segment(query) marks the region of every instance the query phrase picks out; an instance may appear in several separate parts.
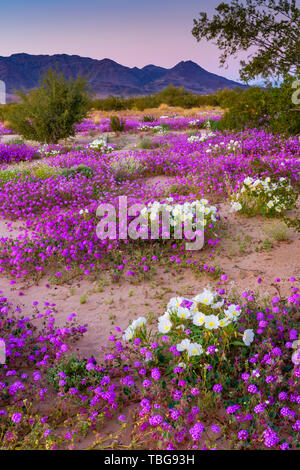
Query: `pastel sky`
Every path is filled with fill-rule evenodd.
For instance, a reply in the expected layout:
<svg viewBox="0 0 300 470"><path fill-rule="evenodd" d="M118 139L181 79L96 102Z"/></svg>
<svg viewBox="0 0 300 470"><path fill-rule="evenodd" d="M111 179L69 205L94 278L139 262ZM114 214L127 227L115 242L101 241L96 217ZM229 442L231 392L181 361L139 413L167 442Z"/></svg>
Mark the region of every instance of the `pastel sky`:
<svg viewBox="0 0 300 470"><path fill-rule="evenodd" d="M97 59L109 58L129 67L153 64L165 67L171 67L182 60L193 60L207 70L232 79L238 79L239 59L230 60L228 69L219 68L219 51L213 44L204 42L198 43L191 33L193 25L193 18L197 18L200 11L206 11L211 14L221 0L52 0L0 0L0 56L8 56L15 53L25 52L31 54L52 54L59 53L74 54Z"/></svg>

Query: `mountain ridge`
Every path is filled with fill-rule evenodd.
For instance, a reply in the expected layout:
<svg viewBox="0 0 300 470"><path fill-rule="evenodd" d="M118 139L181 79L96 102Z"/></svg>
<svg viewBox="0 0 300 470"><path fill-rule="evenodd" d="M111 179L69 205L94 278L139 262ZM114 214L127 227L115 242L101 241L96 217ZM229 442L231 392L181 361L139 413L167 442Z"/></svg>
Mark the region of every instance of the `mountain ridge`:
<svg viewBox="0 0 300 470"><path fill-rule="evenodd" d="M45 71L56 67L68 77L75 77L81 75L88 76L88 81L97 96L104 96L113 95L120 96L145 95L159 92L170 84L181 87L194 93L203 94L213 93L218 89L239 87L244 88L247 86L207 71L193 61L181 61L173 67L166 68L150 64L141 68L124 66L109 58L99 59L94 59L77 55L60 54L48 55L33 55L25 53L19 53L6 57L0 55L0 79L6 83L8 96L12 96L17 88L27 90L37 87L40 79Z"/></svg>

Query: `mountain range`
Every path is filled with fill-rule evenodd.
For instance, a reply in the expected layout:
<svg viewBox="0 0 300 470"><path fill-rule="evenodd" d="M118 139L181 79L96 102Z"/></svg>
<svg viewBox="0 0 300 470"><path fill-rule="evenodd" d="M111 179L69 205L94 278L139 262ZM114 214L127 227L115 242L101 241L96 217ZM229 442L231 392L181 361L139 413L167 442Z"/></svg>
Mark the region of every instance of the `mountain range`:
<svg viewBox="0 0 300 470"><path fill-rule="evenodd" d="M246 86L207 71L194 62L190 61L182 61L173 67L168 68L152 65L148 65L142 68L135 67L131 68L121 65L114 61L107 58L100 60L65 54L45 55L33 55L21 53L6 57L0 55L0 77L6 84L8 99L12 98L16 89L28 90L37 87L41 77L46 70L56 67L68 77L75 77L79 75L88 76L88 80L96 96L104 96L113 95L117 96L144 95L155 93L160 91L171 84L177 87L181 87L194 93L201 94L208 94L224 88L246 87Z"/></svg>

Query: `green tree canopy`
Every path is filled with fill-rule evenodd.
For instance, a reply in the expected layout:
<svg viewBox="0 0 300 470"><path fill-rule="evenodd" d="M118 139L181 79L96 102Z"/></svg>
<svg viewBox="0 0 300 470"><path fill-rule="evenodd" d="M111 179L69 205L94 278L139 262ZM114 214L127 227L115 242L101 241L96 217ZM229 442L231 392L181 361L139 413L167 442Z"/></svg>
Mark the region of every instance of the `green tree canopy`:
<svg viewBox="0 0 300 470"><path fill-rule="evenodd" d="M260 76L264 78L272 77L279 77L287 73L295 73L300 67L300 9L296 7L296 0L246 0L242 2L237 0L232 0L231 3L220 3L216 8L217 13L210 20L205 12L200 12L198 20L194 19L193 35L199 42L203 39L214 42L222 52L220 59L221 66L225 64L230 56L234 56L240 51L250 51L248 60L241 60L240 76L245 82Z"/></svg>

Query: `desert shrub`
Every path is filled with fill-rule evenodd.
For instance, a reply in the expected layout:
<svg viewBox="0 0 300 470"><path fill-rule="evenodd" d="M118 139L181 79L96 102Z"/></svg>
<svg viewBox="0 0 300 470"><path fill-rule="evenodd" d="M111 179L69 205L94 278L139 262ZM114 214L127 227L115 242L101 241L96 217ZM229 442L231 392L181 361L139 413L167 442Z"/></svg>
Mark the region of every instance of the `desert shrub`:
<svg viewBox="0 0 300 470"><path fill-rule="evenodd" d="M81 174L85 176L88 180L94 176L94 170L90 167L86 165L83 164L79 164L79 165L71 167L72 168L66 168L62 169L60 174L66 178L67 179L71 179L75 177L76 175Z"/></svg>
<svg viewBox="0 0 300 470"><path fill-rule="evenodd" d="M165 123L161 123L160 125L162 132L166 133L166 132L170 131L170 126Z"/></svg>
<svg viewBox="0 0 300 470"><path fill-rule="evenodd" d="M5 104L0 104L0 121L4 121L3 122L8 120L8 117L13 108L16 106L16 103L9 103Z"/></svg>
<svg viewBox="0 0 300 470"><path fill-rule="evenodd" d="M231 211L236 212L240 212L250 216L258 214L271 217L277 216L287 210L293 208L296 202L298 195L290 184L289 180L286 178L281 178L278 180L272 182L270 177L268 177L263 180L247 177L244 180L238 192L233 193L231 196Z"/></svg>
<svg viewBox="0 0 300 470"><path fill-rule="evenodd" d="M123 181L133 177L133 176L138 175L142 172L143 166L140 160L133 155L126 155L128 156L123 156L115 158L110 162L110 169L116 181Z"/></svg>
<svg viewBox="0 0 300 470"><path fill-rule="evenodd" d="M56 365L48 370L47 377L48 382L58 391L61 387L66 392L73 388L73 387L79 390L83 390L94 384L96 379L100 380L103 374L102 374L93 370L87 370L88 361L83 359L79 359L73 354L68 358L64 358Z"/></svg>
<svg viewBox="0 0 300 470"><path fill-rule="evenodd" d="M59 169L55 168L56 167L51 167L45 164L41 165L27 168L17 168L7 169L0 171L0 185L8 182L14 180L18 180L33 179L37 178L43 180L59 174Z"/></svg>
<svg viewBox="0 0 300 470"><path fill-rule="evenodd" d="M106 98L93 100L92 107L98 110L108 111L113 110L115 111L124 110L143 111L148 108L157 108L163 103L169 106L179 106L186 109L190 109L194 107L207 106L218 106L223 99L227 96L226 91L229 95L232 90L220 90L216 93L205 95L194 94L182 88L175 87L171 85L160 92L152 95L131 97L129 98L110 96Z"/></svg>
<svg viewBox="0 0 300 470"><path fill-rule="evenodd" d="M21 138L15 138L8 140L6 143L6 145L26 145L23 139Z"/></svg>
<svg viewBox="0 0 300 470"><path fill-rule="evenodd" d="M154 147L154 143L147 139L142 139L138 144L138 148L143 149L149 149Z"/></svg>
<svg viewBox="0 0 300 470"><path fill-rule="evenodd" d="M295 111L296 106L292 102L292 94L296 91L291 86L296 77L286 76L284 80L280 86L273 86L269 85L265 88L254 86L245 90L237 89L222 97L222 107L227 108L227 112L219 122L218 126L222 129L235 130L242 130L248 127L257 128L268 128L275 133L284 133L294 135L300 132L300 112Z"/></svg>
<svg viewBox="0 0 300 470"><path fill-rule="evenodd" d="M80 122L85 118L90 105L86 79L81 77L67 80L62 73L50 69L44 76L38 87L27 94L17 90L18 95L21 99L21 103L17 103L11 110L8 116L10 126L18 133L28 139L49 143L57 143L59 140L75 134L75 124Z"/></svg>
<svg viewBox="0 0 300 470"><path fill-rule="evenodd" d="M148 115L144 115L142 121L145 122L152 122L156 119L154 118L156 117Z"/></svg>
<svg viewBox="0 0 300 470"><path fill-rule="evenodd" d="M210 128L212 132L219 131L223 128L222 127L220 120L216 119L208 119L207 121L209 124L209 130Z"/></svg>
<svg viewBox="0 0 300 470"><path fill-rule="evenodd" d="M287 241L289 238L289 231L285 223L281 221L277 221L263 227L263 231L270 237L274 240L279 241Z"/></svg>
<svg viewBox="0 0 300 470"><path fill-rule="evenodd" d="M183 195L187 195L191 193L192 191L192 190L191 186L187 184L174 183L170 185L166 192L166 195L177 194Z"/></svg>
<svg viewBox="0 0 300 470"><path fill-rule="evenodd" d="M111 116L110 121L110 123L111 131L116 132L121 132L125 130L125 120L121 119L117 116Z"/></svg>

